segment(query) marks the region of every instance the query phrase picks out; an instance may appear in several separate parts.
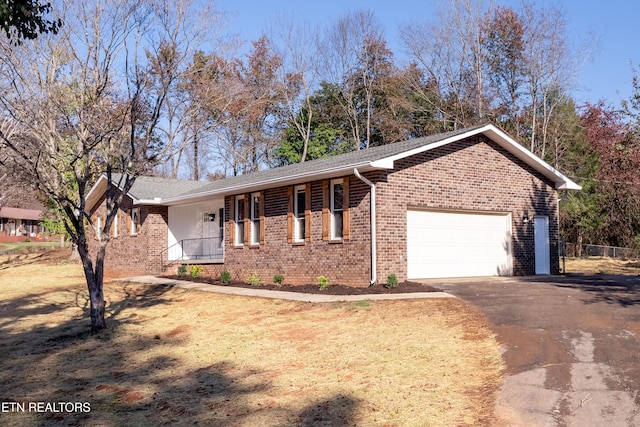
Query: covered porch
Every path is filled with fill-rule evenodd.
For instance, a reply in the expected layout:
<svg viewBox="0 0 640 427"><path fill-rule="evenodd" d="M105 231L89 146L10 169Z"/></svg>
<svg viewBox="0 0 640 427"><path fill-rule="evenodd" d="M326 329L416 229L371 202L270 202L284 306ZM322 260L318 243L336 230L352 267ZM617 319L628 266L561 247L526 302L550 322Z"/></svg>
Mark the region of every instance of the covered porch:
<svg viewBox="0 0 640 427"><path fill-rule="evenodd" d="M168 207L168 237L167 248L162 253L162 266L180 263L222 263L224 259L224 199L220 198L193 204Z"/></svg>

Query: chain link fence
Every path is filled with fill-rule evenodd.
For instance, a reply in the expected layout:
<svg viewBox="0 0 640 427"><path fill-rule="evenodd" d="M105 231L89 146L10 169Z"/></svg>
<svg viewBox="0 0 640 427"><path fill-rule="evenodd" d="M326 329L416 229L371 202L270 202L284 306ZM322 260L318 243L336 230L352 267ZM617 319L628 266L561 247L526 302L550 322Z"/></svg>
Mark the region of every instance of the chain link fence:
<svg viewBox="0 0 640 427"><path fill-rule="evenodd" d="M639 250L634 248L627 248L611 246L587 244L578 245L573 243L569 243L561 242L560 246L561 256L574 257L606 257L626 260L627 259L639 259Z"/></svg>

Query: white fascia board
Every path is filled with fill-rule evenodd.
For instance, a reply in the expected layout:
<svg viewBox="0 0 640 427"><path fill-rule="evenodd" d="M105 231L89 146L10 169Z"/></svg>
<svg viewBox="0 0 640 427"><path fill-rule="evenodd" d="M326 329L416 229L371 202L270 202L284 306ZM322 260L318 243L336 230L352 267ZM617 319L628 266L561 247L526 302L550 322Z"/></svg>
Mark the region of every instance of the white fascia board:
<svg viewBox="0 0 640 427"><path fill-rule="evenodd" d="M91 210L106 191L106 187L108 184L106 175L102 174L98 180L94 184L90 190L87 194L86 198L85 211L88 212ZM141 204L141 200L139 200L133 196L129 192L128 196L132 199L134 205ZM118 183L112 181L112 184L116 185L121 191L123 189L117 185Z"/></svg>
<svg viewBox="0 0 640 427"><path fill-rule="evenodd" d="M132 197L133 201L133 205L164 205L163 201L161 198L157 197L153 199L136 199Z"/></svg>
<svg viewBox="0 0 640 427"><path fill-rule="evenodd" d="M492 125L489 125L483 128L483 133L497 143L523 161L553 181L554 181L558 190L581 190L582 187L560 172L518 143L498 128Z"/></svg>
<svg viewBox="0 0 640 427"><path fill-rule="evenodd" d="M387 165L390 161L393 169L393 161L432 150L457 141L480 134L483 134L544 175L556 183L556 189L569 190L581 190L581 186L577 184L567 177L536 156L495 126L491 124L451 137L435 143L429 144L392 156L382 159L373 163Z"/></svg>
<svg viewBox="0 0 640 427"><path fill-rule="evenodd" d="M186 202L193 202L215 196L223 196L263 190L269 188L273 188L303 183L353 174L353 169L357 168L361 171L367 171L379 169L389 169L393 167L393 163L385 162L381 163L368 161L317 171L304 173L248 184L224 187L220 189L165 199L160 203L155 204L170 205L175 205L182 204Z"/></svg>
<svg viewBox="0 0 640 427"><path fill-rule="evenodd" d="M99 199L106 190L106 176L101 175L91 188L87 194L85 198L85 211L89 213Z"/></svg>

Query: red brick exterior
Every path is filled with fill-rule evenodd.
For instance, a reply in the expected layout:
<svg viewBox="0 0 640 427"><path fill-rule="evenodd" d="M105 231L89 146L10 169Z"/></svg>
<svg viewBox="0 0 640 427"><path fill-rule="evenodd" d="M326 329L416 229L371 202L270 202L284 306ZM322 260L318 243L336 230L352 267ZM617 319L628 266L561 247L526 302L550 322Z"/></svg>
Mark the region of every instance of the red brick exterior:
<svg viewBox="0 0 640 427"><path fill-rule="evenodd" d="M125 197L119 210L118 231L117 237L113 237L113 227L110 233L110 240L106 250L105 265L105 276L112 278L139 275L157 275L162 273L161 252L167 248L168 236L168 208L164 206L139 206L140 214L140 230L136 235L132 235L130 228L130 211L132 207L132 201L129 197ZM100 215L104 217L106 211L105 198L103 197L97 208L91 212L92 216ZM97 246L97 241L94 237L93 232L89 230L88 237L91 252L95 253Z"/></svg>
<svg viewBox="0 0 640 427"><path fill-rule="evenodd" d="M558 274L558 205L553 183L494 142L483 136L477 136L396 161L394 170L370 172L363 175L376 184L377 208L377 283L384 283L389 273L395 273L400 281L407 279L407 208L501 212L511 212L512 222L513 273L518 276L535 274L533 218L537 215L549 216L551 274ZM353 286L368 286L370 278L370 188L353 175L348 177L350 229L349 238L338 242L322 240L323 181L311 181L311 239L303 243L290 243L287 238L288 186L264 190L264 242L259 245L235 246L230 239L232 197L225 197L225 255L223 264L203 264L206 273L217 278L223 270L230 271L233 280L247 281L250 274L256 273L263 283L273 283L274 274L282 274L288 284L317 283L317 276L327 276L331 284L343 284ZM124 231L111 241L107 251L107 274L112 277L136 274L158 274L162 271L161 253L167 246L168 208L155 206L140 206L141 230L135 238ZM132 205L128 198L123 207L125 213ZM525 213L532 220L527 224L522 222ZM121 230L126 230L125 224L119 223ZM104 200L97 211L104 209Z"/></svg>
<svg viewBox="0 0 640 427"><path fill-rule="evenodd" d="M400 281L407 278L407 225L406 212L408 207L456 210L507 212L512 214L513 275L531 275L535 273L533 217L537 215L549 216L550 262L552 274L559 274L558 243L558 210L557 195L553 183L492 141L482 136L478 136L449 144L442 147L397 161L393 171L378 172L372 177L377 183L377 209L378 275L379 281L384 281L389 273L395 273ZM521 222L525 212L531 220L527 225Z"/></svg>
<svg viewBox="0 0 640 427"><path fill-rule="evenodd" d="M349 178L350 238L342 241L328 241L322 239L322 181L311 182L311 241L299 243L289 243L287 237L287 219L288 203L287 186L264 191L265 209L265 241L263 245L235 246L230 242L229 217L231 197L227 197L225 201L226 241L224 266L208 265L204 267L217 278L222 270L230 271L233 280L247 281L249 274L256 273L264 283L273 283L274 274L282 274L285 278L285 283L296 284L317 283L317 276L327 276L331 284L346 284L352 286L367 286L370 274L369 201L368 187L353 177Z"/></svg>

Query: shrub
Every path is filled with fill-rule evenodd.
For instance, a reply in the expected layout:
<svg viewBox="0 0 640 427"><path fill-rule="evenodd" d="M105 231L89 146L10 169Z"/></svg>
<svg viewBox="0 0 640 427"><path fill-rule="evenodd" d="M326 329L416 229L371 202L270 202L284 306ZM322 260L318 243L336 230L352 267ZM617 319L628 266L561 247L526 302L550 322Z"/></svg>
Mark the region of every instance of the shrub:
<svg viewBox="0 0 640 427"><path fill-rule="evenodd" d="M280 274L276 274L273 279L274 283L278 284L280 285L284 283L284 276Z"/></svg>
<svg viewBox="0 0 640 427"><path fill-rule="evenodd" d="M385 285L386 288L391 289L395 288L398 284L398 280L396 274L394 273L392 273L387 276L387 281Z"/></svg>
<svg viewBox="0 0 640 427"><path fill-rule="evenodd" d="M320 290L324 290L328 289L329 285L329 281L328 277L324 276L319 276L317 279L317 280L319 287Z"/></svg>
<svg viewBox="0 0 640 427"><path fill-rule="evenodd" d="M220 279L223 284L229 284L231 280L231 273L228 271L226 270L221 272Z"/></svg>
<svg viewBox="0 0 640 427"><path fill-rule="evenodd" d="M177 272L178 276L182 276L186 274L187 270L187 267L184 263L177 268Z"/></svg>
<svg viewBox="0 0 640 427"><path fill-rule="evenodd" d="M201 274L203 271L203 267L199 265L193 265L189 267L189 272L192 278L198 278Z"/></svg>
<svg viewBox="0 0 640 427"><path fill-rule="evenodd" d="M24 242L27 243L31 242L30 241L30 239L29 238L25 238Z"/></svg>
<svg viewBox="0 0 640 427"><path fill-rule="evenodd" d="M255 286L259 285L260 283L260 279L258 275L254 272L249 276L247 280L250 285Z"/></svg>

